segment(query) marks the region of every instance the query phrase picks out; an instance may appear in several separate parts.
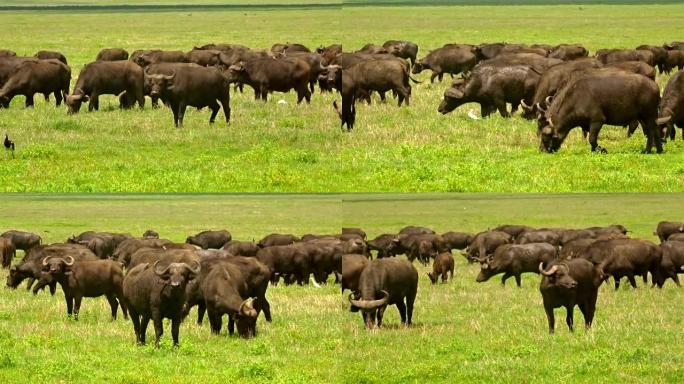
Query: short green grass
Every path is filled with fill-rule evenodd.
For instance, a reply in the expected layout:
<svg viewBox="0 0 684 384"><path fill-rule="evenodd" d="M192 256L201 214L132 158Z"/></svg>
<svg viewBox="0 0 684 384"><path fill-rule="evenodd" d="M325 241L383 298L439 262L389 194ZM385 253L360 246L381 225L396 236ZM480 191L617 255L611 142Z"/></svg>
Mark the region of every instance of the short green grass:
<svg viewBox="0 0 684 384"><path fill-rule="evenodd" d="M538 290L539 276L525 275L520 290L511 284L502 288L496 278L480 285L474 281L478 269L457 256L455 280L431 287L425 273L429 269L419 266L420 282L412 328L401 328L395 307L387 308L385 328L376 332L365 331L360 316L349 312L345 297L340 295L338 286L268 288L275 321L271 325L260 320L258 337L248 341L210 334L207 324L201 327L190 321L181 327L181 348L173 349L166 334L160 350L135 345L130 321L109 322L105 299L85 299L79 322L67 321L61 290L52 298L44 292L34 297L23 289L0 291L0 377L8 382L129 383L179 383L191 380L200 382L295 383L313 382L360 383L482 382L491 383L548 382L587 382L672 383L684 380L684 350L680 341L684 311L681 305L682 292L669 281L662 290L641 286L635 290L625 287L616 292L604 285L600 291L594 329L587 333L581 326L581 314L576 310L577 332L569 334L559 311L556 336L549 336ZM439 231L454 230L475 231L505 223L576 227L620 223L634 231L633 235L650 239L656 222L684 211L680 194L592 194L556 195L443 194L307 195L29 195L4 195L0 229L17 228L37 231L50 243L87 229L139 232L151 227L164 236L180 242L187 234L207 228L228 228L236 238L249 239L274 231L331 233L343 226L362 226L370 236L395 231L408 224L427 225Z"/></svg>
<svg viewBox="0 0 684 384"><path fill-rule="evenodd" d="M684 187L683 140L667 144L665 155L647 156L639 153L646 141L640 134L628 140L624 128L605 127L600 138L609 155L592 154L578 131L573 133L558 155L539 154L535 123L516 117L472 121L465 113L476 105L465 106L443 117L436 110L449 80L430 85L427 71L417 77L424 83L414 86L411 106L398 108L392 103L359 106L355 132L343 133L331 105L338 95L315 93L311 105L295 105L294 94L274 94L266 105L253 100L252 90L232 95L233 120L229 128L221 122L210 128L206 111L188 113L184 130L174 129L169 109L119 111L114 97L103 97L102 111L69 117L64 110L39 101L34 110L24 110L19 96L10 110L0 111L0 133L8 132L18 145L16 160L0 159L0 190L8 192L179 192L277 192L496 191L553 192L576 191L679 191ZM368 42L380 43L389 38L409 39L421 45L420 56L447 42L581 42L592 50L604 47L632 47L644 43L658 44L678 38L675 33L684 20L682 4L641 4L637 5L585 5L370 7L347 6L339 9L256 11L102 12L1 12L0 21L7 31L24 31L4 35L1 46L14 49L20 54L31 54L40 49L58 49L68 55L75 79L80 68L105 47L184 49L210 42L238 42L254 47L268 47L275 42L301 42L311 47L338 42L351 51ZM657 80L664 87L667 76Z"/></svg>

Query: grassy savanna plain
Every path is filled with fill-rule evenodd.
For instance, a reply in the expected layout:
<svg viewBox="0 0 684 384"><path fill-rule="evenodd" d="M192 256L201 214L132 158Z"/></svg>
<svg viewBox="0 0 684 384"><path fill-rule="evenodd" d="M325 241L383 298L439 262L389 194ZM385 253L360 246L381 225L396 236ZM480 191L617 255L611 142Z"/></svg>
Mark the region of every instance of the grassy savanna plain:
<svg viewBox="0 0 684 384"><path fill-rule="evenodd" d="M288 383L319 382L352 383L483 382L680 382L684 377L684 346L679 342L683 323L682 292L669 281L661 291L640 285L635 291L625 285L617 292L605 285L601 288L593 331L584 331L580 311L575 311L576 333L570 334L564 324L564 312L557 311L557 335L549 337L538 287L539 275L524 275L520 290L511 282L503 288L496 277L483 284L474 282L479 269L457 256L455 278L446 284L430 285L426 268L418 265L420 277L413 327L401 327L395 306L386 310L384 330L366 332L359 314L349 313L345 295L340 295L339 286L269 287L268 295L275 321L269 325L260 318L258 338L250 340L211 335L207 325L198 326L191 320L181 325L181 348L173 349L166 333L160 350L135 346L131 322L120 320L110 322L105 299L85 299L78 322L67 320L61 290L53 298L44 292L34 297L23 289L0 291L0 377L10 382L107 382L111 383L184 382L188 380L211 383L231 381ZM362 226L371 237L411 224L430 226L440 232L448 230L477 231L504 223L576 227L622 223L636 236L651 239L655 223L684 211L680 194L565 195L427 194L417 195L111 195L26 195L4 195L0 229L17 228L37 231L48 242L61 241L73 233L93 229L138 233L153 227L163 236L181 242L188 234L207 228L228 228L237 239L257 238L273 231L300 233L334 233L342 226Z"/></svg>
<svg viewBox="0 0 684 384"><path fill-rule="evenodd" d="M591 154L579 131L573 132L558 155L539 154L535 123L518 117L471 120L466 113L476 105L467 105L444 117L436 110L450 79L430 85L428 71L417 76L423 83L414 86L410 107L397 108L394 102L358 106L358 125L353 133L342 132L331 104L340 95L314 93L311 105L296 105L294 94L274 94L266 104L254 101L252 91L231 95L232 121L228 128L220 115L214 127L207 125L208 111L188 112L183 130L173 128L171 113L167 108L138 110L119 111L115 97L102 97L100 112L67 116L64 107L58 109L39 100L34 109L23 110L23 97L17 97L10 110L0 110L0 132L8 132L17 144L17 159L0 161L1 191L83 192L98 191L155 192L284 191L288 192L411 191L678 191L684 187L684 141L669 142L663 155L646 156L639 153L646 141L640 134L628 140L624 128L606 126L599 137L609 155ZM684 19L684 5L643 3L634 5L360 6L346 4L340 9L138 12L72 11L0 12L0 21L7 32L0 37L0 46L28 55L40 49L60 49L70 60L73 76L104 47L184 49L210 42L234 42L256 47L270 47L273 42L298 41L312 47L340 42L349 52L368 42L380 43L391 38L412 40L420 45L419 57L447 42L581 42L592 51L604 47L634 47L643 43L660 44L677 38L676 32ZM663 88L668 76L660 76L657 81Z"/></svg>

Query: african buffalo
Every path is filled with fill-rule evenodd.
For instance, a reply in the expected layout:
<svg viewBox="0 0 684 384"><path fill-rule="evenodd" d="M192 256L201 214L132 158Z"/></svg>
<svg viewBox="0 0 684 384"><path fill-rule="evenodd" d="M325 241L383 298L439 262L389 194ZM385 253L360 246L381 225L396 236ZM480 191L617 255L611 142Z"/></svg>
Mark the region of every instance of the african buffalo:
<svg viewBox="0 0 684 384"><path fill-rule="evenodd" d="M36 58L43 60L48 60L52 59L57 60L61 62L66 65L68 65L66 57L61 53L56 51L50 51L42 50L37 52L34 56Z"/></svg>
<svg viewBox="0 0 684 384"><path fill-rule="evenodd" d="M418 51L418 45L414 43L409 41L393 40L389 40L382 44L384 49L388 52L396 56L410 61L411 66L415 65L417 57Z"/></svg>
<svg viewBox="0 0 684 384"><path fill-rule="evenodd" d="M459 46L447 46L436 49L432 51L425 57L417 61L413 66L412 73L417 75L424 70L429 69L433 72L430 79L431 83L437 78L441 82L445 73L453 75L469 71L477 64L477 59L473 47L457 45Z"/></svg>
<svg viewBox="0 0 684 384"><path fill-rule="evenodd" d="M453 281L454 267L454 260L451 252L442 252L437 255L433 263L433 268L432 272L427 272L432 284L436 284L440 276L441 276L442 283L446 283L450 274L450 276Z"/></svg>
<svg viewBox="0 0 684 384"><path fill-rule="evenodd" d="M16 248L12 242L10 238L0 237L0 256L2 264L2 268L10 268L12 261L16 255Z"/></svg>
<svg viewBox="0 0 684 384"><path fill-rule="evenodd" d="M656 230L653 234L658 236L661 242L661 243L665 241L673 234L680 233L684 233L684 223L680 222L662 221L658 223Z"/></svg>
<svg viewBox="0 0 684 384"><path fill-rule="evenodd" d="M25 252L25 253L32 248L41 244L42 243L42 239L39 235L29 232L14 230L10 230L1 234L0 237L6 238L10 239L17 250L21 250Z"/></svg>
<svg viewBox="0 0 684 384"><path fill-rule="evenodd" d="M65 98L69 114L78 113L83 102L89 101L88 111L99 110L99 96L105 94L118 95L125 91L129 98L136 100L140 108L144 107L145 102L143 92L144 75L142 69L129 61L124 60L120 61L98 61L90 63L84 66L79 75L72 94ZM130 105L121 104L120 107L125 108L132 106L132 101Z"/></svg>
<svg viewBox="0 0 684 384"><path fill-rule="evenodd" d="M21 95L26 96L25 107L33 107L34 103L34 96L37 92L46 95L54 93L57 106L61 105L62 100L68 95L71 76L71 69L65 64L57 60L52 59L50 60L39 60L35 61L29 60L22 62L14 67L14 72L0 89L0 106L7 108L12 99L17 95Z"/></svg>
<svg viewBox="0 0 684 384"><path fill-rule="evenodd" d="M660 101L658 118L656 121L659 126L662 127L662 135L665 139L669 136L670 140L674 140L676 136L676 132L675 128L678 127L682 129L682 139L684 139L684 71L677 71L669 80Z"/></svg>
<svg viewBox="0 0 684 384"><path fill-rule="evenodd" d="M515 277L517 286L521 287L521 274L526 272L539 273L538 268L539 262L548 263L557 258L558 254L558 248L552 245L545 243L532 243L528 244L509 244L503 245L497 248L493 255L486 257L480 257L481 270L476 279L477 282L484 282L493 276L503 273L501 281L502 285L505 285L505 281L512 276Z"/></svg>
<svg viewBox="0 0 684 384"><path fill-rule="evenodd" d="M97 56L95 61L111 61L128 60L129 55L128 51L122 48L105 48L100 51Z"/></svg>
<svg viewBox="0 0 684 384"><path fill-rule="evenodd" d="M221 249L224 245L232 240L231 234L226 230L213 231L203 231L193 236L188 236L185 242L191 244L198 246L203 249L207 249L211 248L216 249Z"/></svg>
<svg viewBox="0 0 684 384"><path fill-rule="evenodd" d="M297 103L301 103L305 98L308 104L311 98L311 93L308 87L311 69L308 63L304 60L294 57L284 57L275 60L271 58L256 58L246 61L241 61L230 66L225 72L230 83L243 83L248 85L254 89L255 93L255 99L260 100L267 101L268 93L275 91L280 92L287 92L293 88L297 94Z"/></svg>

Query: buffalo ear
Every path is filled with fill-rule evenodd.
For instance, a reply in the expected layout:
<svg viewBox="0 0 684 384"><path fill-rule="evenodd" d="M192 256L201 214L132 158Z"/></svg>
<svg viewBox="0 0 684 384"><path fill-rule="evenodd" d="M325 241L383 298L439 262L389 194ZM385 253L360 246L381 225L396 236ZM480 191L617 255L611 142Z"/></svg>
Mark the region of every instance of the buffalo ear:
<svg viewBox="0 0 684 384"><path fill-rule="evenodd" d="M458 99L463 98L464 94L462 91L452 87L452 88L447 89L444 94L445 97Z"/></svg>

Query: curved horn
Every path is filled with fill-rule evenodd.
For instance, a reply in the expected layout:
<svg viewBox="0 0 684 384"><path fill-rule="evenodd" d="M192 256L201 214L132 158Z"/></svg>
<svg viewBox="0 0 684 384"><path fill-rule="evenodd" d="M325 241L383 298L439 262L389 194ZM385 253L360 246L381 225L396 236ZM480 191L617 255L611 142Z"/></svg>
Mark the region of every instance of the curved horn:
<svg viewBox="0 0 684 384"><path fill-rule="evenodd" d="M545 103L548 105L552 104L553 100L553 96L547 96L545 99Z"/></svg>
<svg viewBox="0 0 684 384"><path fill-rule="evenodd" d="M162 78L166 80L170 80L174 79L176 75L176 71L174 70L171 75L161 76Z"/></svg>
<svg viewBox="0 0 684 384"><path fill-rule="evenodd" d="M72 256L67 256L64 260L65 265L70 266L72 266L74 264L75 260Z"/></svg>
<svg viewBox="0 0 684 384"><path fill-rule="evenodd" d="M245 316L250 316L254 317L256 312L252 306L253 298L246 298L241 304L239 308L238 313Z"/></svg>
<svg viewBox="0 0 684 384"><path fill-rule="evenodd" d="M146 76L150 76L153 74L149 73L149 67L145 67L144 71L144 75Z"/></svg>
<svg viewBox="0 0 684 384"><path fill-rule="evenodd" d="M43 258L42 264L43 266L47 266L48 262L48 260L53 256L45 256L47 257Z"/></svg>
<svg viewBox="0 0 684 384"><path fill-rule="evenodd" d="M352 300L352 294L349 295L349 302L356 307L365 310L372 310L386 304L389 298L389 292L382 290L381 291L384 295L383 299L373 300Z"/></svg>
<svg viewBox="0 0 684 384"><path fill-rule="evenodd" d="M523 98L520 102L523 107L524 108L529 111L530 111L534 109L534 102L532 105L528 105Z"/></svg>
<svg viewBox="0 0 684 384"><path fill-rule="evenodd" d="M199 273L201 269L201 265L198 261L194 261L194 263L196 266L196 268L192 268L191 266L186 263L185 264L186 268L188 268L192 273L196 275L199 274Z"/></svg>
<svg viewBox="0 0 684 384"><path fill-rule="evenodd" d="M656 122L658 125L662 125L668 123L672 118L672 116L670 115L668 116L662 117L657 119Z"/></svg>
<svg viewBox="0 0 684 384"><path fill-rule="evenodd" d="M538 109L543 112L547 112L547 109L542 107L541 104L542 103L537 103L536 105L537 109Z"/></svg>
<svg viewBox="0 0 684 384"><path fill-rule="evenodd" d="M153 268L156 275L160 276L166 273L170 267L171 266L170 264L166 266L167 267L162 270L158 270L157 266L160 261L161 260L154 261Z"/></svg>
<svg viewBox="0 0 684 384"><path fill-rule="evenodd" d="M540 262L539 267L539 272L544 275L547 276L551 276L555 274L558 268L558 266L556 265L552 266L550 270L546 271L544 270L543 266L543 262Z"/></svg>

